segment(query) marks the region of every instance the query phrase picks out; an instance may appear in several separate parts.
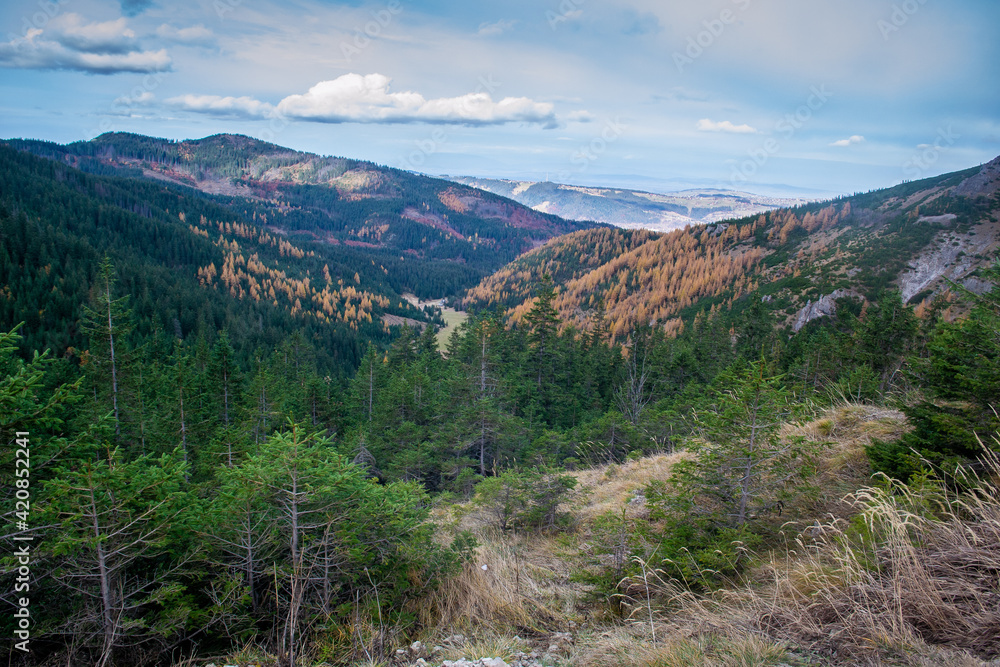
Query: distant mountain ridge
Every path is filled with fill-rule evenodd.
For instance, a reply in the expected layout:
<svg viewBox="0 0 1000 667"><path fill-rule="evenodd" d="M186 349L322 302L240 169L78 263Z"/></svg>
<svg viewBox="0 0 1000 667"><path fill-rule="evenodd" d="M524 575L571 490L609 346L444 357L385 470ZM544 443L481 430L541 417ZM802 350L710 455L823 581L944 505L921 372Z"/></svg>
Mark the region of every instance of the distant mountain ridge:
<svg viewBox="0 0 1000 667"><path fill-rule="evenodd" d="M661 194L629 189L569 185L550 182L536 182L456 176L448 179L512 199L537 211L554 214L570 220L601 222L628 229L646 229L654 231L669 231L693 224L706 224L787 207L802 205L812 200L770 197L735 191L710 189L693 189Z"/></svg>
<svg viewBox="0 0 1000 667"><path fill-rule="evenodd" d="M634 327L647 323L675 330L698 312L712 308L745 307L748 294L760 299L793 332L813 320L834 313L837 298L874 299L881 289L899 289L904 302L923 306L955 285L981 293L989 287L978 272L1000 259L1000 166L999 157L987 165L867 193L661 234L643 230L601 229L583 231L560 237L512 262L468 292L463 302L468 308L505 307L511 320L520 320L531 307L536 286L546 274L559 286L555 304L565 324L587 330L603 312L615 337L625 338Z"/></svg>
<svg viewBox="0 0 1000 667"><path fill-rule="evenodd" d="M241 135L221 134L194 140L175 141L125 133L107 133L92 140L64 145L35 140L8 140L8 145L91 173L149 179L195 189L206 194L226 197L254 220L261 220L270 232L305 241L389 250L421 260L455 262L470 269L464 287L553 236L593 226L538 212L513 201L470 187L354 159L321 156L286 148ZM420 285L409 291L422 292Z"/></svg>

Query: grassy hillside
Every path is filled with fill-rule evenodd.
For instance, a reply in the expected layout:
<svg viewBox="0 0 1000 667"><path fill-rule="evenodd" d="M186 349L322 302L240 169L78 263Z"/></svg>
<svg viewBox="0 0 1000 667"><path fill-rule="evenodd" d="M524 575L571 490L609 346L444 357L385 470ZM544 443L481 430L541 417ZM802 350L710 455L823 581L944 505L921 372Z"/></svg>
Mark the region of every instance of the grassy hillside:
<svg viewBox="0 0 1000 667"><path fill-rule="evenodd" d="M687 453L662 454L568 473L578 482L571 498L560 507L567 521L559 532L498 532L490 507L473 502L439 505L433 515L440 536L473 535L478 544L470 561L416 609L427 629L414 643L397 651L393 664L486 664L496 657L516 666L569 665L584 667L886 665L972 667L1000 654L1000 639L995 632L997 594L989 580L1000 568L1000 496L992 485L964 497L934 485L884 485L869 477L864 447L876 439L897 437L908 430L905 416L897 410L844 403L782 428L783 438L805 438L821 448L818 485L785 509L775 539L742 554L750 563L744 574L708 591L692 592L679 583L671 563L651 557L638 531L621 540L613 530L613 519L632 528L655 524L647 495L651 483L668 482L676 465L690 457ZM618 562L639 564L618 583L615 606L596 592L586 577ZM244 650L229 661L266 663L272 658L261 651ZM994 460L987 474L1000 474L1000 462ZM390 662L369 661L357 665L382 665Z"/></svg>

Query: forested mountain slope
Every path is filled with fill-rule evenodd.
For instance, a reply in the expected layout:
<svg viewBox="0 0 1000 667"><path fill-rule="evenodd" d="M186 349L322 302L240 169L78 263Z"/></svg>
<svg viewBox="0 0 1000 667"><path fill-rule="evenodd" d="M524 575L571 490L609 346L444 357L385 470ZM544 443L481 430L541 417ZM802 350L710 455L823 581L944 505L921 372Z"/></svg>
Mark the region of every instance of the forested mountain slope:
<svg viewBox="0 0 1000 667"><path fill-rule="evenodd" d="M511 310L510 317L519 321L530 308L534 288L547 273L560 288L555 304L564 322L584 329L601 305L616 337L622 336L639 324L650 322L676 330L683 317L710 306L731 306L740 297L754 291L796 329L815 317L830 313L835 298L851 295L872 299L882 288L899 288L906 303L920 304L955 281L977 292L985 288L976 271L996 259L999 236L998 159L984 166L822 203L816 203L664 234L618 229L587 230L560 237L514 261L468 292L463 303L472 309L501 305Z"/></svg>
<svg viewBox="0 0 1000 667"><path fill-rule="evenodd" d="M245 356L258 346L273 347L293 331L300 331L321 349L328 368L355 365L369 339L389 338L379 318L384 313L424 317L396 294L404 287L392 257L374 255L344 246L310 248L270 231L206 196L151 181L87 174L65 165L0 146L0 328L7 330L22 321L25 349L52 349L59 356L87 346L80 322L98 284L98 265L105 255L113 262L118 279L114 297L130 296L137 342L164 332L179 338L228 330L237 349Z"/></svg>
<svg viewBox="0 0 1000 667"><path fill-rule="evenodd" d="M275 234L334 245L387 250L416 259L443 260L461 265L463 281L475 281L551 237L591 226L540 213L507 199L465 186L357 160L300 152L239 135L221 134L197 140L174 141L124 133L108 133L89 141L61 145L37 141L11 140L8 144L89 172L142 177L189 187L221 197L220 202ZM456 281L447 283L448 291L456 290ZM420 296L443 296L439 291Z"/></svg>
<svg viewBox="0 0 1000 667"><path fill-rule="evenodd" d="M0 325L6 331L21 321L24 349L51 349L58 354L85 347L80 325L81 309L96 281L98 261L107 254L116 268L121 296L131 296L138 324L134 337L147 340L155 331L211 337L226 328L242 359L258 346L270 348L299 328L319 347L327 370L353 369L369 340L384 343L391 337L381 318L392 314L422 321L427 316L404 301L402 293L434 298L457 293L551 236L583 227L471 188L357 161L300 153L240 136L220 135L197 141L174 142L135 135L111 134L65 146L47 142L14 140L0 144L0 270L3 274Z"/></svg>

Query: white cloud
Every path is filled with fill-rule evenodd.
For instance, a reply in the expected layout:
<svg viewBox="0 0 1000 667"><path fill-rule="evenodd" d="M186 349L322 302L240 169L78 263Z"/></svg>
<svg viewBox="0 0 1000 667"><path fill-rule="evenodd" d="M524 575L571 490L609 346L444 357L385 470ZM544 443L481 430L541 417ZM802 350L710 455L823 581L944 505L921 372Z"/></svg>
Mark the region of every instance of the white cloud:
<svg viewBox="0 0 1000 667"><path fill-rule="evenodd" d="M189 94L165 100L168 104L184 110L220 116L232 116L248 118L264 118L272 116L274 112L274 105L245 96L240 97L209 95L195 95Z"/></svg>
<svg viewBox="0 0 1000 667"><path fill-rule="evenodd" d="M135 32L128 27L124 17L113 21L86 23L82 17L74 12L55 17L47 26L53 33L53 37L64 46L75 51L105 54L125 54L136 50Z"/></svg>
<svg viewBox="0 0 1000 667"><path fill-rule="evenodd" d="M594 118L590 112L585 110L571 111L566 117L567 121L582 122L591 122Z"/></svg>
<svg viewBox="0 0 1000 667"><path fill-rule="evenodd" d="M15 38L9 42L0 44L0 66L11 68L49 70L73 70L96 74L112 74L125 72L144 73L167 71L171 69L172 61L166 50L152 51L134 51L126 53L99 53L83 52L71 49L58 42L39 39L42 30L31 30L25 38Z"/></svg>
<svg viewBox="0 0 1000 667"><path fill-rule="evenodd" d="M124 17L111 21L87 23L78 14L69 13L55 17L45 29L30 29L20 38L15 37L6 43L0 43L0 66L9 68L51 70L72 70L95 74L134 73L147 73L171 70L172 61L166 50L140 51L135 39L135 32L128 27Z"/></svg>
<svg viewBox="0 0 1000 667"><path fill-rule="evenodd" d="M725 121L715 122L709 119L702 119L697 122L697 130L705 132L718 132L742 134L753 134L758 132L758 130L747 124L736 125L729 121Z"/></svg>
<svg viewBox="0 0 1000 667"><path fill-rule="evenodd" d="M494 23L489 23L485 22L480 25L477 34L483 36L499 35L512 28L517 24L517 20L507 20L501 19Z"/></svg>
<svg viewBox="0 0 1000 667"><path fill-rule="evenodd" d="M336 79L317 83L304 94L286 96L276 106L247 96L185 95L167 99L167 103L183 110L219 116L235 116L249 118L279 117L325 123L382 123L386 124L427 123L473 125L497 125L514 122L538 124L548 129L557 127L559 122L550 103L539 103L523 97L507 97L495 103L488 93L476 92L452 98L426 99L417 92L389 92L390 78L380 74L361 75L347 74ZM573 120L584 121L590 117L586 111L572 114Z"/></svg>
<svg viewBox="0 0 1000 667"><path fill-rule="evenodd" d="M865 141L864 137L860 135L853 135L846 139L838 140L831 143L828 145L835 147L847 147L852 145L861 143Z"/></svg>
<svg viewBox="0 0 1000 667"><path fill-rule="evenodd" d="M417 92L389 92L390 78L380 74L359 75L351 73L328 81L317 82L306 94L287 96L277 106L277 112L283 116L319 122L404 123L418 122L475 125L495 125L513 122L538 123L550 129L558 125L552 104L535 102L525 97L507 97L495 103L487 92L477 92L451 98L426 99Z"/></svg>
<svg viewBox="0 0 1000 667"><path fill-rule="evenodd" d="M196 25L183 28L177 28L168 24L162 24L156 29L155 34L162 39L171 42L179 44L198 46L213 46L215 43L215 37L212 31L201 24Z"/></svg>

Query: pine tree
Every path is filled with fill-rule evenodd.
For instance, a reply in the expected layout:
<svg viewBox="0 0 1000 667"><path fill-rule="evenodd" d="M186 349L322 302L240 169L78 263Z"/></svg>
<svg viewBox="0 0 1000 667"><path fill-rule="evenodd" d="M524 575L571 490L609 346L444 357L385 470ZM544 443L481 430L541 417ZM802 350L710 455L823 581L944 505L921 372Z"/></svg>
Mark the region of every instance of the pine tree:
<svg viewBox="0 0 1000 667"><path fill-rule="evenodd" d="M921 379L927 398L903 408L914 429L895 442L876 441L866 449L874 470L883 472L894 478L905 479L928 467L952 482L960 481L963 469L978 466L985 446L989 446L1000 425L997 411L1000 407L1000 286L983 295L967 295L974 303L968 318L955 323L940 323L927 345L926 357L911 356L914 377ZM985 274L1000 285L1000 264ZM903 348L901 342L889 349L893 355ZM905 318L901 328L905 335L911 330ZM896 340L908 340L903 336L895 336Z"/></svg>
<svg viewBox="0 0 1000 667"><path fill-rule="evenodd" d="M741 529L771 513L779 511L788 495L811 470L808 451L801 439L781 439L779 429L793 416L794 410L780 377L768 375L766 363L762 360L746 365L739 364L719 377L717 384L724 388L717 392L715 404L695 414L698 438L690 446L696 457L677 466L675 474L678 496L692 515L702 517L716 527Z"/></svg>
<svg viewBox="0 0 1000 667"><path fill-rule="evenodd" d="M546 273L536 290L536 299L532 308L524 318L529 327L528 343L531 349L530 371L537 388L540 392L545 381L551 379L554 366L554 359L559 320L557 312L552 304L555 297L555 291L551 277Z"/></svg>
<svg viewBox="0 0 1000 667"><path fill-rule="evenodd" d="M112 664L115 650L150 639L175 640L184 627L186 615L179 576L187 558L171 538L175 531L183 532L182 511L197 512L195 502L180 490L187 469L177 456L143 457L131 462L124 460L119 450L109 449L106 458L78 461L59 470L59 475L45 485L44 493L48 501L41 512L59 527L44 544L49 556L55 562L53 577L64 589L65 594L78 601L72 616L64 619L66 631L74 633L77 646L92 651L90 663L101 666Z"/></svg>
<svg viewBox="0 0 1000 667"><path fill-rule="evenodd" d="M912 308L902 303L900 291L882 291L874 302L869 304L863 317L856 321L854 336L856 359L871 368L879 379L878 393L883 396L899 381L906 355L913 345L918 329L918 323Z"/></svg>
<svg viewBox="0 0 1000 667"><path fill-rule="evenodd" d="M95 375L94 382L102 385L101 391L109 394L116 437L121 437L123 407L120 394L120 385L123 375L127 336L133 329L131 312L128 308L128 297L114 298L115 270L110 259L106 254L100 264L91 295L91 305L84 306L82 327L90 339L90 366Z"/></svg>

